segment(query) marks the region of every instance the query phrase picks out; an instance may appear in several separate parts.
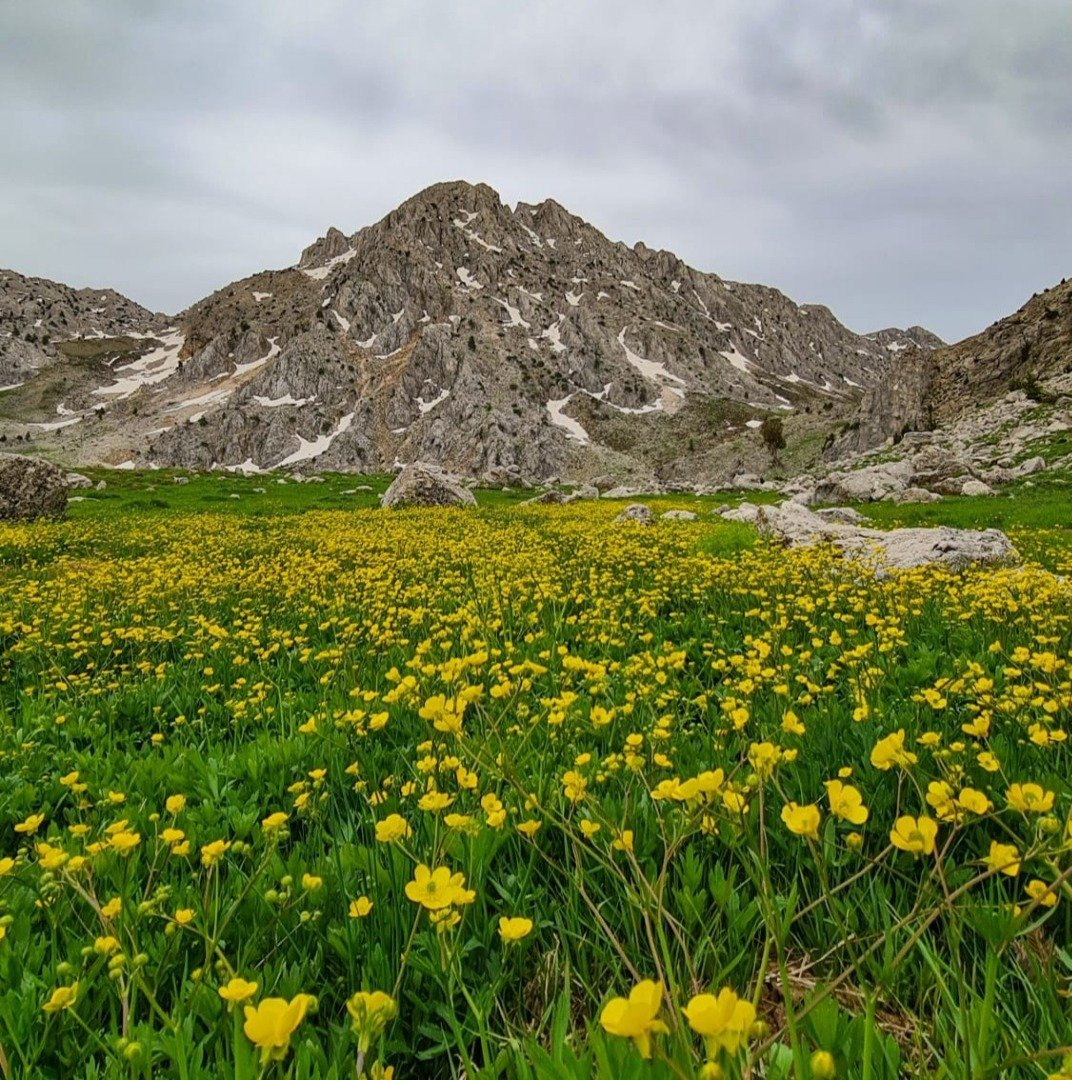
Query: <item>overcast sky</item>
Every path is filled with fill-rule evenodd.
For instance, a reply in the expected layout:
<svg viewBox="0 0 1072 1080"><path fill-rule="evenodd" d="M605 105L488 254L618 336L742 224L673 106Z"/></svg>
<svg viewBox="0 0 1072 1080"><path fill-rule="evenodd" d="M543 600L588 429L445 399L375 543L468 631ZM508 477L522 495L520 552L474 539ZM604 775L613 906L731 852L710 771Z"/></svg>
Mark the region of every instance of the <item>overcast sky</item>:
<svg viewBox="0 0 1072 1080"><path fill-rule="evenodd" d="M1068 0L498 0L210 0L4 0L0 6L0 266L80 285L111 286L153 308L174 312L238 276L295 263L301 248L332 225L354 232L432 181L461 178L489 182L510 203L553 197L616 239L672 249L694 266L734 279L774 284L799 301L826 303L854 330L920 323L953 340L1017 308L1031 293L1072 274L1072 2Z"/></svg>

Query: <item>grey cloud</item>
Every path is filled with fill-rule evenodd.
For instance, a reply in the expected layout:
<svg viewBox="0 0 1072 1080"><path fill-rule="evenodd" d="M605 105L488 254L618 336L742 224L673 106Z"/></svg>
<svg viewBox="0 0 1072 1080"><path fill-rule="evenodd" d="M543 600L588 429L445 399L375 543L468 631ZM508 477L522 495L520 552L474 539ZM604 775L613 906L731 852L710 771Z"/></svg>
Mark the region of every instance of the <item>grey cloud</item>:
<svg viewBox="0 0 1072 1080"><path fill-rule="evenodd" d="M293 261L302 246L332 223L350 231L377 218L425 184L458 176L492 183L509 201L554 197L616 238L670 248L704 269L779 286L798 299L828 303L853 328L921 322L954 339L983 326L1069 272L1072 138L1072 7L1064 0L945 0L939 3L879 0L666 0L599 0L506 5L477 0L356 3L340 0L112 1L58 0L49 4L7 4L0 14L0 264L77 283L111 284L150 305L173 311L245 272Z"/></svg>

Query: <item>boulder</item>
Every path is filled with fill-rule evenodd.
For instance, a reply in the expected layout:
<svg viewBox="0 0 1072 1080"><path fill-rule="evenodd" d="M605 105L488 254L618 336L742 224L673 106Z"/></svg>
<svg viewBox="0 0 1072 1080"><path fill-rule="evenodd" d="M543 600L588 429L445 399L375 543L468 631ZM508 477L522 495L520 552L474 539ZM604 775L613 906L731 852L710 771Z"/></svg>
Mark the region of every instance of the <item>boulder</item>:
<svg viewBox="0 0 1072 1080"><path fill-rule="evenodd" d="M760 511L760 506L746 502L737 507L718 507L715 512L727 521L751 524L757 522Z"/></svg>
<svg viewBox="0 0 1072 1080"><path fill-rule="evenodd" d="M936 564L958 569L972 563L1013 562L1019 557L1005 533L998 530L964 530L945 527L931 528L904 528L885 531L826 521L803 506L788 502L779 505L755 507L755 525L760 533L790 547L810 546L819 543L832 543L848 555L874 564L877 572Z"/></svg>
<svg viewBox="0 0 1072 1080"><path fill-rule="evenodd" d="M69 489L89 489L93 487L93 482L87 477L82 474L74 472L69 472L64 476Z"/></svg>
<svg viewBox="0 0 1072 1080"><path fill-rule="evenodd" d="M848 472L833 472L819 482L815 490L815 501L833 503L878 501L893 498L907 487L912 473L912 466L906 461L895 461Z"/></svg>
<svg viewBox="0 0 1072 1080"><path fill-rule="evenodd" d="M616 482L613 477L606 475L602 475L594 478L591 483L601 494L609 491L616 486Z"/></svg>
<svg viewBox="0 0 1072 1080"><path fill-rule="evenodd" d="M642 493L640 489L633 487L622 485L610 489L602 493L604 498L613 499L634 497Z"/></svg>
<svg viewBox="0 0 1072 1080"><path fill-rule="evenodd" d="M662 520L679 521L692 521L697 520L697 514L693 512L685 510L670 510L661 514Z"/></svg>
<svg viewBox="0 0 1072 1080"><path fill-rule="evenodd" d="M476 505L475 496L461 483L459 478L434 465L423 463L414 463L402 469L381 498L381 505L386 508L394 508L410 506L449 506L470 507Z"/></svg>
<svg viewBox="0 0 1072 1080"><path fill-rule="evenodd" d="M969 479L963 483L961 490L961 494L967 496L989 496L994 494L993 489L987 484L979 480L973 479Z"/></svg>
<svg viewBox="0 0 1072 1080"><path fill-rule="evenodd" d="M830 507L816 510L815 514L824 521L843 524L859 524L867 520L863 514L850 507ZM795 502L798 500L790 500Z"/></svg>
<svg viewBox="0 0 1072 1080"><path fill-rule="evenodd" d="M893 501L898 504L923 503L933 503L941 500L942 496L935 492L930 491L926 489L917 487L909 487L897 495Z"/></svg>
<svg viewBox="0 0 1072 1080"><path fill-rule="evenodd" d="M1044 458L1040 456L1036 456L1023 461L1015 470L1015 476L1022 477L1032 475L1045 470L1046 466L1046 462Z"/></svg>
<svg viewBox="0 0 1072 1080"><path fill-rule="evenodd" d="M535 504L564 505L573 501L574 496L555 490L549 490L525 501L526 504Z"/></svg>
<svg viewBox="0 0 1072 1080"><path fill-rule="evenodd" d="M654 516L652 511L647 505L636 503L628 506L614 519L614 523L633 523L648 526L654 524Z"/></svg>
<svg viewBox="0 0 1072 1080"><path fill-rule="evenodd" d="M64 471L51 463L38 459L19 455L1 454L0 459L0 520L28 520L41 517L60 517L67 508L68 485Z"/></svg>
<svg viewBox="0 0 1072 1080"><path fill-rule="evenodd" d="M600 497L600 491L594 484L582 484L573 491L574 497L578 499L595 499Z"/></svg>
<svg viewBox="0 0 1072 1080"><path fill-rule="evenodd" d="M738 473L733 478L730 485L734 490L759 490L763 488L763 481L759 476L749 473Z"/></svg>
<svg viewBox="0 0 1072 1080"><path fill-rule="evenodd" d="M932 444L925 447L911 459L912 476L911 480L912 486L922 487L946 495L954 495L960 493L965 482L974 478L973 466L966 460L946 448Z"/></svg>

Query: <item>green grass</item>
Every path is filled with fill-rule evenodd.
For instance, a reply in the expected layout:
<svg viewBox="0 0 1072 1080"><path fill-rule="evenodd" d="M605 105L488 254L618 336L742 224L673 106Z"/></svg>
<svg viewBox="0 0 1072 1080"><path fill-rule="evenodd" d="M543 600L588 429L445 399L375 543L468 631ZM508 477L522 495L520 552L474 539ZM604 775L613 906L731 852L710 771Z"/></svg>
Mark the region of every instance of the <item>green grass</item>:
<svg viewBox="0 0 1072 1080"><path fill-rule="evenodd" d="M398 1077L696 1077L706 1052L681 1011L693 995L730 988L758 1011L739 1052L712 1051L729 1079L811 1077L813 1053L830 1052L841 1077L1032 1080L1056 1072L1072 1026L1072 848L1064 843L1072 802L1068 717L1072 711L1072 589L1039 567L921 570L877 580L821 550L784 552L708 512L724 499L665 495L642 502L700 511L697 522L614 525L624 500L520 507L529 492L477 491L477 510L376 510L387 477L326 476L323 484L276 484L273 477L195 476L182 486L163 473L92 472L108 481L62 521L0 526L0 857L0 986L0 1057L11 1076L54 1078L260 1076L351 1080L361 1071L346 1001L359 989L391 994L398 1014L367 1043L360 1064L393 1063ZM951 500L925 507L866 506L882 522L986 525L1000 510L1008 527L1058 566L1070 560L1061 488L1040 485L1011 500ZM253 1001L310 993L318 999L275 1062L264 1062L218 992L235 974L258 984ZM647 977L665 984L652 1062L599 1021L607 1004ZM473 897L451 893L458 923L440 932L406 889L420 863L462 873ZM936 849L917 858L889 843L900 815L939 817ZM851 823L834 814L825 782L838 779L859 789L868 819ZM1053 805L1035 814L1009 807L1009 785L1029 782L1053 793ZM993 843L1013 843L1024 866L1014 878L984 864ZM507 946L497 932L501 916L531 918L531 933ZM945 784L983 810L944 812L932 786ZM1056 885L1056 907L1034 906L1024 890L1031 879ZM396 843L377 839L376 823L402 815L412 832ZM790 802L816 811L815 832L790 830ZM55 989L78 982L72 1007L43 1012ZM881 747L900 731L908 757L893 761ZM201 850L217 839L231 845L208 866ZM351 918L350 903L364 895L372 912ZM286 813L281 831L266 834L262 821Z"/></svg>

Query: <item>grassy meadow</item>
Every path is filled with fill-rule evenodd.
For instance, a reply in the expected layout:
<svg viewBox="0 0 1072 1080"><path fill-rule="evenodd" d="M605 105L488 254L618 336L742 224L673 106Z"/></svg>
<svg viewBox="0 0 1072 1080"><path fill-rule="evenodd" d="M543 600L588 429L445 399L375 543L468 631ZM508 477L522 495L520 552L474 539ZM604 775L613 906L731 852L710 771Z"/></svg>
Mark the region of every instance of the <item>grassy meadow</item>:
<svg viewBox="0 0 1072 1080"><path fill-rule="evenodd" d="M1072 515L1062 486L914 507L868 508L882 524L1000 525L1013 535L1025 563L956 573L927 567L878 580L825 550L782 551L709 513L717 498L659 497L650 506L697 510L699 521L614 526L621 503L526 506L522 492L479 492L477 511L375 509L387 477L327 476L322 484L280 484L273 478L105 472L107 488L77 492L67 520L0 527L0 1077L585 1078L1072 1078L1072 757L1067 736L1072 695Z"/></svg>

